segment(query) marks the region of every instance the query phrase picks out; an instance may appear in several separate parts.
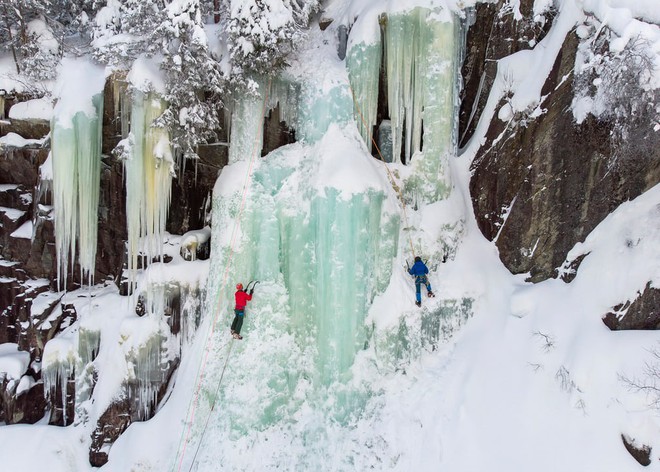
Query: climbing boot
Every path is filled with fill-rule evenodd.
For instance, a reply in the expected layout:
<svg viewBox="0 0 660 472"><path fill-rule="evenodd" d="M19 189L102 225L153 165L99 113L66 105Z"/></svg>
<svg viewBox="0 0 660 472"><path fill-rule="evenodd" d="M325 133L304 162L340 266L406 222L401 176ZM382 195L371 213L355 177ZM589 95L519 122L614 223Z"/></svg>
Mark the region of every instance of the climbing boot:
<svg viewBox="0 0 660 472"><path fill-rule="evenodd" d="M416 301L415 304L419 307L421 307L421 301Z"/></svg>
<svg viewBox="0 0 660 472"><path fill-rule="evenodd" d="M429 298L434 297L435 297L435 294L431 291L430 290L427 294Z"/></svg>

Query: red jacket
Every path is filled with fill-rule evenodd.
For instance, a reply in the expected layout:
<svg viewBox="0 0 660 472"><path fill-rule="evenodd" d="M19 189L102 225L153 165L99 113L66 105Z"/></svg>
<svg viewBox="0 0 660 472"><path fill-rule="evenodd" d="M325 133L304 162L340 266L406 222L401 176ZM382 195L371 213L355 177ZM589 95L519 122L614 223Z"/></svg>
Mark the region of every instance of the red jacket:
<svg viewBox="0 0 660 472"><path fill-rule="evenodd" d="M235 294L235 303L236 301L235 308L237 310L242 310L246 307L247 301L249 301L252 299L252 295L251 295L246 292L242 290L238 290Z"/></svg>

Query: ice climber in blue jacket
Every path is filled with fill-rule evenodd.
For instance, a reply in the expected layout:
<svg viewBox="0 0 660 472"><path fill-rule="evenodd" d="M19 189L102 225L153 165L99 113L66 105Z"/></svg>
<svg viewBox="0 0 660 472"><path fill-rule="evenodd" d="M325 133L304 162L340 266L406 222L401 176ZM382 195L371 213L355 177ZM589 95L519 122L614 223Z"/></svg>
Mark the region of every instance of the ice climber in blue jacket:
<svg viewBox="0 0 660 472"><path fill-rule="evenodd" d="M421 286L423 283L426 287L428 297L435 297L434 293L433 293L427 276L428 272L428 267L424 263L421 258L422 257L417 256L413 265L408 271L415 279L416 293L416 305L421 308Z"/></svg>

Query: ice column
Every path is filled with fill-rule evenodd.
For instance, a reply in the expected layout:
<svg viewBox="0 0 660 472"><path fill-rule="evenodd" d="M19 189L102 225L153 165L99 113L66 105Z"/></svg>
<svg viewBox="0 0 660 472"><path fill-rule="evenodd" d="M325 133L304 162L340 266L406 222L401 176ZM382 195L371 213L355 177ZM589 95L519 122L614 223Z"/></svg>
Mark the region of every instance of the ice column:
<svg viewBox="0 0 660 472"><path fill-rule="evenodd" d="M230 143L228 160L229 164L243 160L250 160L253 154L260 154L263 144L264 101L266 97L259 94L255 95L244 95L234 102L232 112L230 132ZM263 86L259 88L263 91Z"/></svg>
<svg viewBox="0 0 660 472"><path fill-rule="evenodd" d="M426 26L426 17L430 11L418 7L405 14L400 13L389 15L387 21L385 39L386 63L389 114L392 122L393 136L393 150L395 162L400 162L401 150L403 146L406 162L410 161L412 154L420 149L422 128L421 123L423 104L423 92L425 80L425 64L423 53L428 40L429 32ZM405 143L402 142L405 135Z"/></svg>
<svg viewBox="0 0 660 472"><path fill-rule="evenodd" d="M79 260L82 276L88 275L90 284L94 273L97 241L97 230L100 175L103 102L102 93L89 97L90 104L88 108L78 111L71 117L66 99L61 99L54 111L51 127L51 145L53 176L53 202L55 209L55 232L58 263L58 280L61 285L67 278L69 264L73 265L76 253L76 240L79 244Z"/></svg>
<svg viewBox="0 0 660 472"><path fill-rule="evenodd" d="M171 195L171 181L174 174L174 164L168 130L154 126L153 122L159 117L166 107L165 102L154 94L135 91L131 115L131 133L132 144L130 158L125 161L127 227L128 231L128 259L129 279L134 285L139 251L143 251L149 261L161 251L163 233L165 228Z"/></svg>
<svg viewBox="0 0 660 472"><path fill-rule="evenodd" d="M402 149L407 163L422 147L422 127L424 134L424 153L436 156L450 149L455 119L454 101L456 77L457 22L449 12L443 10L433 11L418 7L409 12L389 14L385 31L385 49L389 111L393 129L393 149L395 161L399 162Z"/></svg>
<svg viewBox="0 0 660 472"><path fill-rule="evenodd" d="M78 353L75 380L76 389L75 396L75 423L86 423L89 418L89 413L90 401L94 389L96 377L96 371L93 362L99 350L101 333L98 329L85 326L85 320L89 318L82 318L80 324L77 337Z"/></svg>
<svg viewBox="0 0 660 472"><path fill-rule="evenodd" d="M77 359L75 346L71 339L66 337L60 338L53 338L45 344L42 360L42 377L44 384L44 390L49 404L54 408L57 403L58 395L61 400L63 407L63 423L68 425L67 410L67 393L69 380L74 377Z"/></svg>
<svg viewBox="0 0 660 472"><path fill-rule="evenodd" d="M426 79L423 98L424 104L423 115L424 131L423 160L421 164L421 175L428 180L427 191L420 189L429 199L445 198L450 194L451 186L448 165L449 156L455 154L457 125L457 83L458 70L457 51L458 38L461 31L459 21L441 20L430 16L425 24L430 32L426 49Z"/></svg>
<svg viewBox="0 0 660 472"><path fill-rule="evenodd" d="M376 42L371 44L362 43L350 45L346 61L354 101L355 117L359 130L368 149L372 149L372 141L373 129L376 124L377 117L379 74L380 70L382 50L382 45L379 36Z"/></svg>
<svg viewBox="0 0 660 472"><path fill-rule="evenodd" d="M128 92L127 84L124 77L113 76L113 85L112 89L113 95L114 115L115 119L119 116L120 126L120 130L122 139L127 137L130 130L129 128L130 122L130 95Z"/></svg>

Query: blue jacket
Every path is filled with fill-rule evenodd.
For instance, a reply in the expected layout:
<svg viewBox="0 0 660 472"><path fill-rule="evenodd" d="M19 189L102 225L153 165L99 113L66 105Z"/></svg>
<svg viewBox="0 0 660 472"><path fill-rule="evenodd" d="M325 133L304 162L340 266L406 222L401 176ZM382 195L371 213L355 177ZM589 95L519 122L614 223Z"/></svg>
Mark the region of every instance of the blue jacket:
<svg viewBox="0 0 660 472"><path fill-rule="evenodd" d="M408 271L411 275L416 277L428 274L428 269L426 265L421 261L416 261L412 267Z"/></svg>

